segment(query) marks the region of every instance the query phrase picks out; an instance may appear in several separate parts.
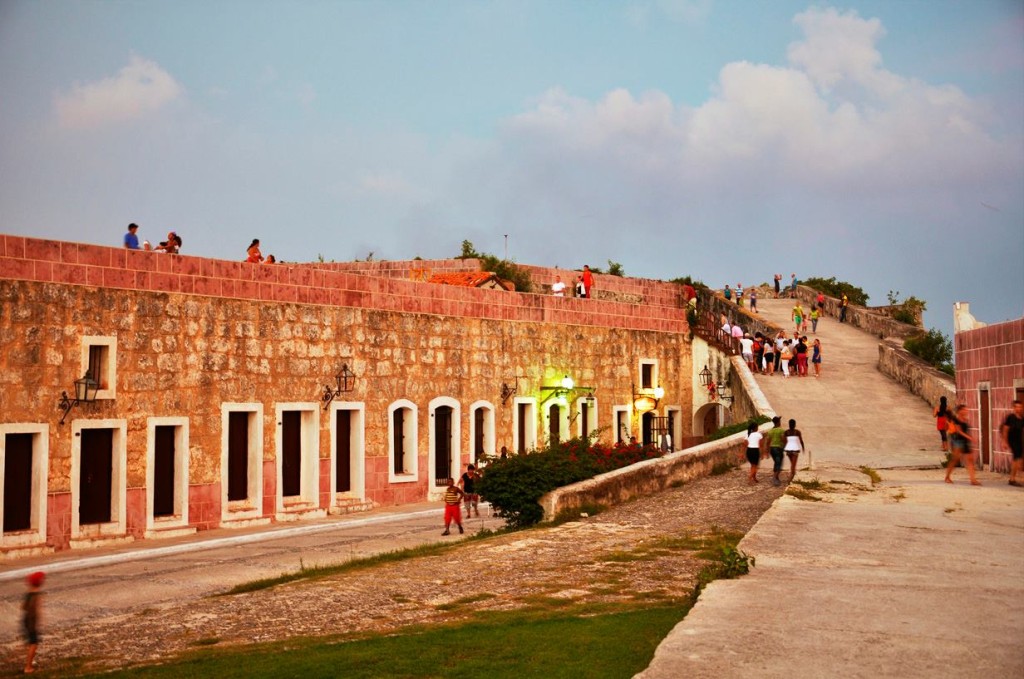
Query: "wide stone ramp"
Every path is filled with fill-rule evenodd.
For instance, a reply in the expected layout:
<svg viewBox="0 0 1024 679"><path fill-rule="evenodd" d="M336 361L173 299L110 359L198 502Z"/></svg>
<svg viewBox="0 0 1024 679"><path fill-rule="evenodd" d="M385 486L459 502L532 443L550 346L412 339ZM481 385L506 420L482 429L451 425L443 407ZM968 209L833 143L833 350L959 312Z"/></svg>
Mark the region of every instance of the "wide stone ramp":
<svg viewBox="0 0 1024 679"><path fill-rule="evenodd" d="M979 471L982 487L969 486L963 468L954 472L955 485L945 484L938 465L943 455L929 406L877 371L877 338L826 317L819 323L817 336L823 345L823 377L757 377L772 407L786 420L795 418L811 454L801 456L795 484L780 498L741 542L740 549L756 558L756 567L740 579L715 581L705 589L695 607L660 645L649 668L637 676L647 679L690 677L959 677L1024 677L1024 490L1008 486L1006 476ZM790 331L790 300L758 300L763 315ZM770 461L759 476L770 480ZM871 471L882 478L873 485ZM789 480L787 461L782 480Z"/></svg>

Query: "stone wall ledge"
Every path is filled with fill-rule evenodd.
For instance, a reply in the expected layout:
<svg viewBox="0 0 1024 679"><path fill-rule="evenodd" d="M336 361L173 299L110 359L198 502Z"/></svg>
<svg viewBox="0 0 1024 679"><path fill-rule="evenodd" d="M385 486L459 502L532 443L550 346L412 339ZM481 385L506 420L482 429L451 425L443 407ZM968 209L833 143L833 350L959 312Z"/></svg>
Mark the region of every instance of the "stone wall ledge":
<svg viewBox="0 0 1024 679"><path fill-rule="evenodd" d="M393 277L378 277L311 265L262 265L181 255L169 255L96 245L52 241L0 234L0 279L240 299L372 309L399 312L524 322L606 327L674 333L687 332L685 316L680 308L656 304L641 305L602 299L585 300L432 284ZM445 267L457 264L443 260Z"/></svg>
<svg viewBox="0 0 1024 679"><path fill-rule="evenodd" d="M688 481L710 475L715 465L721 463L738 464L745 448L745 432L722 439L672 453L657 459L647 460L551 491L542 497L539 502L544 512L544 520L550 521L563 511L576 509L588 505L613 506L634 498L659 492Z"/></svg>
<svg viewBox="0 0 1024 679"><path fill-rule="evenodd" d="M878 312L872 309L888 309L892 307L882 307L870 308L850 303L847 308L846 323L880 338L893 337L904 339L913 335L919 335L925 331L922 327L898 321L883 313ZM805 304L805 308L809 309L809 305L815 303L819 291L807 286L797 285L797 298ZM825 295L824 314L836 318L840 316L841 299Z"/></svg>
<svg viewBox="0 0 1024 679"><path fill-rule="evenodd" d="M880 342L878 346L879 357L877 367L879 371L905 387L912 393L919 396L934 408L939 404L940 397L945 396L951 408L956 401L956 386L953 378L938 370L903 348L901 340L890 338Z"/></svg>

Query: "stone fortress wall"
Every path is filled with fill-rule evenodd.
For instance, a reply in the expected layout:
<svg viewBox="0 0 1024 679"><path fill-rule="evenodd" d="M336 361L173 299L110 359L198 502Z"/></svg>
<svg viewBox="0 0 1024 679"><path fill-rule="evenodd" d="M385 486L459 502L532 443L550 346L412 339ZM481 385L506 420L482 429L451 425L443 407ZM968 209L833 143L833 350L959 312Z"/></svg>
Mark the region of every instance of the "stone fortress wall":
<svg viewBox="0 0 1024 679"><path fill-rule="evenodd" d="M605 299L582 300L435 285L408 279L410 264L389 263L393 275L373 276L354 273L336 265L260 265L0 235L0 333L6 350L0 356L0 435L33 432L36 449L47 458L41 475L44 500L33 499L33 515L44 522L25 535L5 532L0 547L60 548L92 544L96 540L159 537L152 518L153 422L187 422L187 488L177 527L195 530L233 524L231 502L225 502L225 404L243 404L263 417L253 440L259 454L257 499L238 514L253 520L286 520L359 506L402 504L430 499L433 491L433 416L438 403L454 408L453 452L458 472L472 459L473 408L485 408L493 421L486 452L508 446L527 429L535 442L546 437L545 386L557 385L565 374L592 390L596 427L610 427L617 410L628 410L631 434L640 435L637 413L630 409L643 361L656 364L657 382L666 390L658 412L677 411L677 442L691 438L693 405L690 341L682 309L670 305L678 290L673 284L601 276L598 286L644 297L643 305ZM78 524L74 511L83 462L76 447L84 427L102 426L123 432L122 482L113 478L116 526L90 532ZM362 412L362 491L346 496L332 492L333 411L321 409L321 395L344 363L356 374L353 391L338 397ZM313 490L303 487L304 503L282 498L281 409L299 409L312 429ZM56 402L87 369L83 338L106 338L113 348L116 395L74 408L61 426ZM398 402L416 411L416 470L396 483L391 467L390 412ZM516 420L520 399L533 399L535 419L521 428ZM581 420L569 411L563 431L576 434ZM465 259L429 263L456 271ZM503 402L502 385L516 386L516 394Z"/></svg>

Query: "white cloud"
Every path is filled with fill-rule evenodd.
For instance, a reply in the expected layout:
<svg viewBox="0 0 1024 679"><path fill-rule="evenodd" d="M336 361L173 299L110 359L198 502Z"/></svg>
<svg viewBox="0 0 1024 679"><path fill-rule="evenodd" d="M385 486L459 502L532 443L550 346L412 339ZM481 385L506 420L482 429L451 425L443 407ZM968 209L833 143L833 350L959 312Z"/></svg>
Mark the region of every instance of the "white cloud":
<svg viewBox="0 0 1024 679"><path fill-rule="evenodd" d="M790 46L788 67L735 61L722 67L713 96L695 109L675 105L662 91L647 92L637 98L625 90L613 90L595 103L554 88L505 126L505 143L513 172L570 175L612 177L619 186L649 182L655 174L672 189L666 198L713 186L732 192L739 181L755 181L761 186L800 183L842 195L853 187L887 193L924 185L938 187L965 181L983 181L1021 163L1011 158L1012 147L1000 143L987 132L988 111L956 87L926 83L885 71L876 43L885 33L878 19L865 20L852 13L811 9L795 17L806 38ZM606 183L592 181L599 192Z"/></svg>
<svg viewBox="0 0 1024 679"><path fill-rule="evenodd" d="M134 55L126 66L115 76L89 83L76 83L68 93L55 95L55 106L58 123L65 128L90 128L137 119L158 110L181 95L183 89L172 76L155 63Z"/></svg>

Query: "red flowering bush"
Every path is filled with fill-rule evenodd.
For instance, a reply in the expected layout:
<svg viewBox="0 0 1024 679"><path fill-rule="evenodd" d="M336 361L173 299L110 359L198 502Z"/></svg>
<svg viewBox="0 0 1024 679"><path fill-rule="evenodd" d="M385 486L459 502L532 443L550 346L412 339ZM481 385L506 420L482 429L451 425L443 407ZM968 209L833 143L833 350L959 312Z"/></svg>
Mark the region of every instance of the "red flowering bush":
<svg viewBox="0 0 1024 679"><path fill-rule="evenodd" d="M544 449L533 451L527 454L511 456L506 459L489 459L479 485L481 497L492 504L510 527L523 527L535 524L543 518L543 511L538 503L540 498L551 490L647 459L660 457L663 452L653 445L625 444L608 445L594 442L591 436L555 443Z"/></svg>

